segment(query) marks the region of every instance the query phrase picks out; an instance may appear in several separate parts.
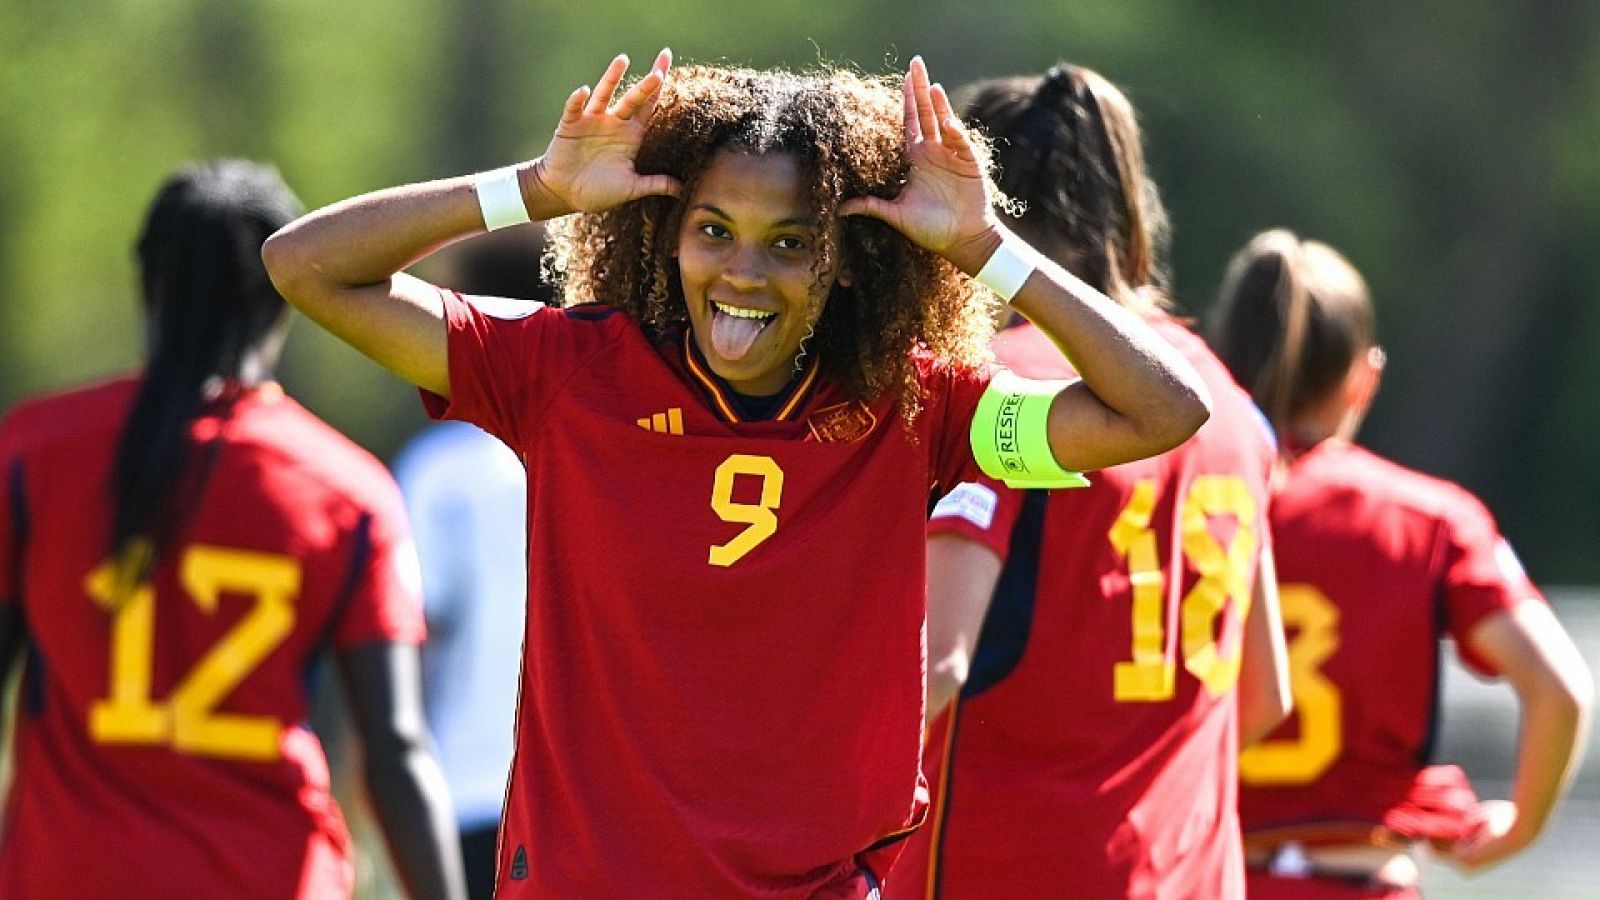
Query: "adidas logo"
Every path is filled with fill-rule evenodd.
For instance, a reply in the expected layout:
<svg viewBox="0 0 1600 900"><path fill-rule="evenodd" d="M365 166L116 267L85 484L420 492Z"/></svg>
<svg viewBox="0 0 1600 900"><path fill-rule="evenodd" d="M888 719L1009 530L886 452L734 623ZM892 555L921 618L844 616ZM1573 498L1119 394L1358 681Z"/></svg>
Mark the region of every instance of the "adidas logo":
<svg viewBox="0 0 1600 900"><path fill-rule="evenodd" d="M648 431L665 434L684 435L682 409L677 407L673 407L662 413L656 413L650 416L637 419L635 424Z"/></svg>
<svg viewBox="0 0 1600 900"><path fill-rule="evenodd" d="M525 880L529 874L528 861L524 846L520 844L517 847L509 874L512 880Z"/></svg>

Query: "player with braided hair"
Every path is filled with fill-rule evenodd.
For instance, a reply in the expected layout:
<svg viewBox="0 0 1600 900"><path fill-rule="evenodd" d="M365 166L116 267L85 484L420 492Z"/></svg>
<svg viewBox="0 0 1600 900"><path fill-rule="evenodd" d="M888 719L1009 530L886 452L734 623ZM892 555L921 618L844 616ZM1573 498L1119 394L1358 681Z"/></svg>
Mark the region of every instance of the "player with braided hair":
<svg viewBox="0 0 1600 900"><path fill-rule="evenodd" d="M423 728L417 646L424 632L414 556L400 495L380 463L287 397L272 376L290 311L272 286L258 256L264 239L300 212L298 201L271 167L227 159L187 166L162 184L137 245L149 353L141 373L24 402L0 421L0 677L27 658L15 728L14 778L0 831L0 897L348 897L354 884L349 835L330 791L328 765L318 738L306 727L315 675L325 651L335 652L361 743L367 785L402 879L415 897L463 896L450 804Z"/></svg>

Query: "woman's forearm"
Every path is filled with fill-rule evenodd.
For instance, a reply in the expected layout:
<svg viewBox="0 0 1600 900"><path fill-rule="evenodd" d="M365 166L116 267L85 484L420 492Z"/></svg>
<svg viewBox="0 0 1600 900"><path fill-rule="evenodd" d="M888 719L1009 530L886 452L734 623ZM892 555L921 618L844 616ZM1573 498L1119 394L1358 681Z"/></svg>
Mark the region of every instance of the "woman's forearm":
<svg viewBox="0 0 1600 900"><path fill-rule="evenodd" d="M263 252L270 272L281 289L303 287L287 298L294 302L311 289L315 292L380 283L453 240L484 230L471 178L465 176L385 189L357 196L311 212L290 224L269 239Z"/></svg>
<svg viewBox="0 0 1600 900"><path fill-rule="evenodd" d="M1517 809L1517 829L1530 840L1541 832L1575 770L1580 754L1587 707L1583 699L1558 688L1542 690L1524 698L1518 740L1517 766L1511 798Z"/></svg>
<svg viewBox="0 0 1600 900"><path fill-rule="evenodd" d="M1079 471L1094 470L1163 452L1187 440L1210 416L1210 396L1197 371L1133 311L1122 306L1055 263L1039 256L1037 266L1011 301L1011 306L1031 320L1062 349L1083 381L1064 390L1052 408L1050 420L1051 446L1061 467ZM1010 236L1003 226L997 225L984 236L945 254L959 268L975 274Z"/></svg>
<svg viewBox="0 0 1600 900"><path fill-rule="evenodd" d="M1526 600L1510 612L1494 616L1480 624L1470 636L1474 649L1497 667L1516 692L1521 710L1516 771L1511 798L1517 809L1514 830L1523 840L1531 840L1541 831L1573 775L1581 755L1593 690L1592 678L1578 650L1547 605L1540 600Z"/></svg>

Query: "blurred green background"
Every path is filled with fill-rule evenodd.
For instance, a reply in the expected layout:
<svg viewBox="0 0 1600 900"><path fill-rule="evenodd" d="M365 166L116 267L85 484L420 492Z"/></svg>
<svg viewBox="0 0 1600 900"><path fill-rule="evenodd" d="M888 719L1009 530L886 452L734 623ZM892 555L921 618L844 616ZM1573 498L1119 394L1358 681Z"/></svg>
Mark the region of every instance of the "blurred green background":
<svg viewBox="0 0 1600 900"><path fill-rule="evenodd" d="M569 90L595 77L613 52L626 51L642 64L662 44L684 59L802 67L825 58L876 72L896 70L918 52L947 86L987 76L1039 71L1060 58L1092 66L1126 88L1143 115L1152 166L1173 213L1175 291L1188 313L1206 312L1228 256L1257 229L1283 225L1332 243L1350 256L1372 284L1391 366L1366 442L1406 463L1462 482L1487 500L1540 582L1599 582L1600 471L1591 448L1599 438L1600 312L1591 287L1600 282L1600 164L1600 3L1424 0L1402 4L1102 0L946 5L887 0L792 4L692 1L555 3L536 0L146 0L0 4L0 408L24 395L132 366L140 352L131 248L143 209L163 175L181 160L225 154L273 160L312 207L367 189L503 164L538 153ZM282 373L292 393L385 458L422 422L412 391L303 323Z"/></svg>

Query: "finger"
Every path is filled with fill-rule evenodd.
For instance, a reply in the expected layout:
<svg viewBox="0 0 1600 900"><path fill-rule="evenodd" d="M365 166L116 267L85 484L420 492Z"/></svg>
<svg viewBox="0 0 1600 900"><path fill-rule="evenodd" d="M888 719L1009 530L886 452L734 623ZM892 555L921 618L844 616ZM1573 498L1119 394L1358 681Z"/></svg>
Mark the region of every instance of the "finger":
<svg viewBox="0 0 1600 900"><path fill-rule="evenodd" d="M576 123L583 113L585 103L590 95L590 88L586 85L575 89L565 103L561 120L561 124L571 124Z"/></svg>
<svg viewBox="0 0 1600 900"><path fill-rule="evenodd" d="M625 120L632 118L643 109L647 103L657 95L662 83L662 74L653 68L645 77L626 91L612 110L618 118Z"/></svg>
<svg viewBox="0 0 1600 900"><path fill-rule="evenodd" d="M909 146L923 138L916 106L912 74L908 71L903 81L904 127L905 140Z"/></svg>
<svg viewBox="0 0 1600 900"><path fill-rule="evenodd" d="M890 221L892 204L888 201L878 197L868 195L849 199L839 206L839 211L842 215L851 216L861 215L886 221Z"/></svg>
<svg viewBox="0 0 1600 900"><path fill-rule="evenodd" d="M911 71L914 94L921 135L924 139L935 139L939 133L938 122L934 114L931 96L929 76L924 62L919 55L911 60Z"/></svg>
<svg viewBox="0 0 1600 900"><path fill-rule="evenodd" d="M682 194L682 185L679 180L669 175L659 174L660 175L642 176L636 179L630 198L635 199L647 196L662 195L676 197Z"/></svg>
<svg viewBox="0 0 1600 900"><path fill-rule="evenodd" d="M974 160L975 156L964 125L956 115L946 92L941 84L934 84L930 90L933 108L940 125L941 142L963 159Z"/></svg>
<svg viewBox="0 0 1600 900"><path fill-rule="evenodd" d="M930 97L934 115L943 127L947 127L948 123L953 120L959 124L959 119L956 115L947 93L941 84L936 83L931 86Z"/></svg>
<svg viewBox="0 0 1600 900"><path fill-rule="evenodd" d="M644 100L634 115L647 121L651 118L662 95L660 88L664 86L673 58L670 48L663 48L658 55L652 65L651 72L659 76L661 83Z"/></svg>
<svg viewBox="0 0 1600 900"><path fill-rule="evenodd" d="M618 54L611 62L596 85L585 111L589 114L599 114L604 112L610 104L616 88L627 71L629 60L626 54Z"/></svg>

